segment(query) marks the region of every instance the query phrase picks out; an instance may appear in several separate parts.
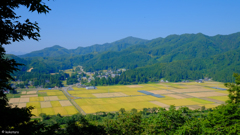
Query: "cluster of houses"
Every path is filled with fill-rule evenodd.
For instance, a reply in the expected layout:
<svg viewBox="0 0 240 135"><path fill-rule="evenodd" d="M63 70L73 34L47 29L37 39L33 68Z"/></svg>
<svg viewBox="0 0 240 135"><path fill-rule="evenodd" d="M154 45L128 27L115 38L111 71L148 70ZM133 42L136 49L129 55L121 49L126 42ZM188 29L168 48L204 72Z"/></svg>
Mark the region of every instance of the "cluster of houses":
<svg viewBox="0 0 240 135"><path fill-rule="evenodd" d="M205 79L199 79L194 81L198 83L203 83L207 81L211 81L211 79L207 77L203 78ZM160 81L161 83L168 82L170 81L161 79ZM188 80L182 80L183 83L187 82L191 82Z"/></svg>
<svg viewBox="0 0 240 135"><path fill-rule="evenodd" d="M126 71L126 69L120 69L116 70L114 72L114 70L100 71L96 72L98 73L97 77L101 78L105 77L107 79L109 77L115 78L116 76L120 76L122 72Z"/></svg>
<svg viewBox="0 0 240 135"><path fill-rule="evenodd" d="M170 81L161 79L160 82L162 83L166 82L167 83Z"/></svg>
<svg viewBox="0 0 240 135"><path fill-rule="evenodd" d="M210 81L212 79L205 77L204 79L200 79L195 81L195 82L200 83L204 83L206 81Z"/></svg>
<svg viewBox="0 0 240 135"><path fill-rule="evenodd" d="M116 76L120 76L122 72L126 71L126 69L120 69L116 70L106 70L91 72L86 72L86 74L90 77L82 77L77 80L80 81L81 79L86 80L89 82L90 82L95 79L93 76L96 75L95 77L97 77L101 79L101 78L105 78L107 79L109 77L115 78ZM82 72L79 72L80 75Z"/></svg>

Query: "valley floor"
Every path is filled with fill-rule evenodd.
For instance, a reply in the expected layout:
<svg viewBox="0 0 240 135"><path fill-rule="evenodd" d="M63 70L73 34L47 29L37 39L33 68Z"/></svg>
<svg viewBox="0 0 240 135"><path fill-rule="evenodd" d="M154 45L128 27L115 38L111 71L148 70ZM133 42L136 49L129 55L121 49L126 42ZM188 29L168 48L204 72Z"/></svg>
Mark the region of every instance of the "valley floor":
<svg viewBox="0 0 240 135"><path fill-rule="evenodd" d="M119 111L121 107L126 109L125 110L129 111L134 108L140 110L144 108L162 107L168 109L171 105L175 105L177 108L181 106L186 106L192 109L198 109L204 106L207 108L212 108L224 103L228 98L228 92L225 90L221 90L217 88L227 89L223 84L224 83L214 82L197 83L195 82L190 82L186 83L157 83L151 84L129 85L101 86L97 86L97 89L89 90L82 88L73 87L72 86L73 90L67 90L66 87L61 90L34 90L36 89L28 90L20 90L18 94L12 95L8 95L10 104L17 105L20 107L33 106L36 108L31 112L37 116L42 113L45 113L49 115L55 115L59 113L64 116L68 115L72 115L78 113L86 114L95 113L101 111L108 112L112 112ZM156 94L163 96L162 98L158 98L150 95L146 95L137 91L144 90Z"/></svg>

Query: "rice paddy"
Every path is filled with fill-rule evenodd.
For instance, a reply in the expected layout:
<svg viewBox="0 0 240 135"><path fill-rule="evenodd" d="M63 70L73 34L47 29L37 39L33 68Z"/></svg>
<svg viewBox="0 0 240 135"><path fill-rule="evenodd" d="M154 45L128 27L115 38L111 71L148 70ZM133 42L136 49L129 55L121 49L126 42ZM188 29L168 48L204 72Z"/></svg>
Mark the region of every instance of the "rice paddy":
<svg viewBox="0 0 240 135"><path fill-rule="evenodd" d="M78 113L77 109L73 106L63 92L59 90L43 90L35 91L37 90L33 91L22 91L19 93L23 94L18 97L20 98L10 98L9 101L13 106L17 105L19 107L26 107L33 106L34 108L32 111L32 112L35 116L39 116L41 113L45 113L48 115L55 115L59 113L59 114L64 115L72 115Z"/></svg>
<svg viewBox="0 0 240 135"><path fill-rule="evenodd" d="M74 89L72 90L68 90L68 92L71 96L66 97L62 90L22 90L16 97L18 98L10 98L9 103L16 105L20 107L26 107L33 106L36 108L31 111L34 115L38 116L42 113L45 113L49 115L54 115L58 114L65 115L71 115L75 114L79 112L78 108L80 107L85 113L95 113L101 111L110 112L119 111L121 107L126 109L124 110L130 110L133 108L140 110L144 108L160 107L169 108L170 105L174 105L178 108L181 106L187 106L191 109L197 109L204 105L207 108L212 108L217 106L224 101L228 100L228 92L223 90L214 89L210 87L220 87L225 88L222 83L210 82L206 82L201 84L193 82L187 83L154 83L150 84L130 85L101 86L97 86L97 89L91 90L87 90L84 88L71 87ZM138 92L140 90L144 90L155 94L159 94L163 96L163 98L159 98L148 95ZM73 101L77 103L72 104Z"/></svg>
<svg viewBox="0 0 240 135"><path fill-rule="evenodd" d="M42 97L30 97L30 102L40 101L44 101L44 98Z"/></svg>
<svg viewBox="0 0 240 135"><path fill-rule="evenodd" d="M207 97L221 101L225 101L224 96L228 95L226 91L222 91L208 87L208 84L204 85L193 82L188 83L172 83L152 84L130 85L123 86L119 85L115 86L97 86L97 89L93 90L87 90L83 88L74 88L73 86L74 91L68 92L74 96L85 97L81 99L75 99L74 101L83 109L85 113L94 113L98 111L117 111L121 108L124 108L129 111L131 107L139 109L144 108L146 104L149 107L155 106L160 107L169 107L170 105L174 105L178 107L183 106L189 106L191 109L198 108L203 105L207 105L209 107L215 107L217 103L206 100L200 98L202 97ZM136 91L145 90L155 94L161 94L165 98L158 98L144 94ZM113 94L118 92L128 95L126 96L119 97ZM106 93L112 94L113 96L102 96L95 96L97 95L109 95ZM215 83L215 85L220 85L220 83ZM211 98L213 97L220 97L218 98ZM92 97L93 94L96 98Z"/></svg>
<svg viewBox="0 0 240 135"><path fill-rule="evenodd" d="M159 107L158 105L148 102L133 102L131 103L121 103L109 104L105 104L89 105L81 106L82 109L87 113L93 113L101 111L111 112L113 111L117 111L121 108L126 108L124 109L129 111L134 108L138 109L149 108L155 107Z"/></svg>
<svg viewBox="0 0 240 135"><path fill-rule="evenodd" d="M61 107L61 105L59 101L52 101L50 102L52 106L53 107Z"/></svg>
<svg viewBox="0 0 240 135"><path fill-rule="evenodd" d="M218 100L222 101L226 101L230 98L227 96L215 96L211 97L207 97L209 98Z"/></svg>

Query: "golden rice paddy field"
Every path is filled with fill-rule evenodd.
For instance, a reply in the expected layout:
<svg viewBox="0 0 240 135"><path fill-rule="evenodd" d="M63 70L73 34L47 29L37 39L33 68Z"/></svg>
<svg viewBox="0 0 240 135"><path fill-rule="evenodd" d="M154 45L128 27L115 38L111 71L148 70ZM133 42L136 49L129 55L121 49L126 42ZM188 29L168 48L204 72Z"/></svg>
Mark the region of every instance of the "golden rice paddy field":
<svg viewBox="0 0 240 135"><path fill-rule="evenodd" d="M227 88L222 83L216 82L208 82L202 83L191 82L187 83L161 83L149 84L131 85L101 86L97 86L97 89L93 90L86 90L85 88L81 88L73 87L74 90L69 92L72 96L81 97L83 98L73 100L83 109L85 113L94 113L99 111L103 111L107 112L112 111L117 111L121 108L125 108L125 110L130 110L133 108L139 109L155 107L169 107L170 105L174 105L178 107L183 106L190 106L188 107L194 106L196 109L196 106L200 107L204 105L206 108L210 108L215 107L220 104L219 102L223 103L227 100L228 91L225 91L212 88L211 87ZM138 90L143 90L158 94L165 96L164 98L159 98L148 95L138 92ZM214 101L208 100L207 101L208 97L210 99L214 99ZM120 97L117 95L123 95ZM213 102L215 101L220 101L218 102Z"/></svg>
<svg viewBox="0 0 240 135"><path fill-rule="evenodd" d="M85 113L95 113L101 111L109 112L118 111L122 108L125 108L125 110L130 110L134 108L140 110L144 108L161 107L167 108L171 105L174 105L178 107L183 106L187 106L191 109L196 109L204 106L207 108L212 108L217 106L225 102L228 98L228 93L226 90L222 90L211 88L212 87L226 88L223 83L215 82L210 82L200 83L191 82L187 83L157 83L151 84L129 85L101 86L97 86L97 89L91 90L86 90L85 88L81 88L73 87L74 90L69 90L68 93L73 97L70 97L71 101L70 102L63 92L59 90L51 90L27 91L21 91L22 95L18 98L12 98L8 101L14 105L18 105L20 107L35 106L35 109L31 112L37 116L42 113L45 113L51 115L56 115L58 112L62 115L71 115L79 112L71 102L75 102ZM166 97L160 98L148 95L138 92L138 90L143 90L151 92L155 94L159 94Z"/></svg>
<svg viewBox="0 0 240 135"><path fill-rule="evenodd" d="M62 91L58 90L41 90L37 91L27 91L29 92L23 91L21 93L22 95L18 98L10 98L8 102L19 107L26 107L33 106L34 108L32 111L32 112L35 116L39 116L41 113L45 113L49 115L55 115L59 113L59 114L64 115L72 115L78 113L77 109L76 109L64 94Z"/></svg>

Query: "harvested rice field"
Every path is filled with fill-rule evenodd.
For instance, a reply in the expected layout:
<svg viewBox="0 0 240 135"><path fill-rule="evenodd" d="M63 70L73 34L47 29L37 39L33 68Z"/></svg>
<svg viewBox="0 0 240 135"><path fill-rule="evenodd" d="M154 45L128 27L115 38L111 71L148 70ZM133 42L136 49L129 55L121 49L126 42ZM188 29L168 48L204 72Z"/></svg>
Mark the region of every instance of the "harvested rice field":
<svg viewBox="0 0 240 135"><path fill-rule="evenodd" d="M41 108L48 108L52 107L52 106L50 102L40 102L41 106Z"/></svg>
<svg viewBox="0 0 240 135"><path fill-rule="evenodd" d="M207 108L212 108L217 106L225 102L228 98L228 91L211 88L212 87L217 87L226 88L223 83L215 82L208 82L202 83L190 82L188 83L156 83L133 85L126 85L104 86L97 86L96 85L97 89L91 90L87 90L84 88L71 87L74 89L72 90L67 90L68 94L64 93L64 91L58 90L21 90L19 95L11 96L16 98L9 98L9 103L16 105L20 107L26 107L33 106L36 108L32 110L32 113L38 116L42 113L45 113L49 115L54 115L58 114L65 115L72 115L80 112L79 108L83 110L86 113L95 113L100 111L109 112L119 111L121 107L126 109L124 110L130 110L134 108L140 110L144 108L161 107L168 109L171 105L175 105L177 109L182 106L186 106L192 109L198 109L204 106ZM137 91L142 90L150 92L153 94L158 94L165 97L158 98L151 95L147 95L143 93Z"/></svg>
<svg viewBox="0 0 240 135"><path fill-rule="evenodd" d="M126 87L131 88L139 88L140 86L140 88L144 86L138 85L126 85Z"/></svg>
<svg viewBox="0 0 240 135"><path fill-rule="evenodd" d="M60 106L72 106L71 102L67 100L65 101L60 101L58 102L62 105Z"/></svg>
<svg viewBox="0 0 240 135"><path fill-rule="evenodd" d="M117 93L111 92L113 93L101 93L93 94L95 97L100 98L112 97L116 97L129 96L125 94L120 92L115 92Z"/></svg>
<svg viewBox="0 0 240 135"><path fill-rule="evenodd" d="M20 98L10 98L9 101L12 105L13 106L17 105L19 107L27 107L31 106L35 107L32 111L32 112L35 116L39 116L41 113L45 113L48 115L55 115L59 113L62 115L72 115L78 113L77 109L73 106L63 92L59 90L43 90L35 91L37 90L31 91L29 91L25 90L27 91L23 91L19 92L22 94L18 97ZM70 111L68 110L66 109L70 109Z"/></svg>
<svg viewBox="0 0 240 135"><path fill-rule="evenodd" d="M24 102L29 102L29 98L20 98L19 102L21 103Z"/></svg>

